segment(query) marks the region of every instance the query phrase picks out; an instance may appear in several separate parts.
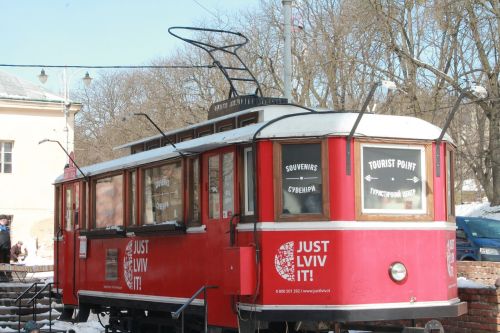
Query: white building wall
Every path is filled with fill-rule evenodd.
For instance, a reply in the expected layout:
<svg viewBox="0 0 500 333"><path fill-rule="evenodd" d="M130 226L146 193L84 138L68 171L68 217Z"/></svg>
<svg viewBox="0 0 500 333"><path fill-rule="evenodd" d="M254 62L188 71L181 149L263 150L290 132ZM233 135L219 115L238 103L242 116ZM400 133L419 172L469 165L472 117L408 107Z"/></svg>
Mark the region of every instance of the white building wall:
<svg viewBox="0 0 500 333"><path fill-rule="evenodd" d="M47 139L57 140L66 148L65 119L61 104L55 103L36 103L22 102L22 106L18 103L8 102L0 100L0 141L13 141L12 170L10 174L0 173L0 214L14 215L11 227L11 240L13 245L17 240L22 240L28 248L29 253L48 259L53 258L53 236L54 192L52 184L56 177L63 173L64 167L67 162L67 156L57 143L47 142L39 145L40 140ZM69 135L69 149L73 151L73 123L71 123ZM68 117L73 122L74 116Z"/></svg>

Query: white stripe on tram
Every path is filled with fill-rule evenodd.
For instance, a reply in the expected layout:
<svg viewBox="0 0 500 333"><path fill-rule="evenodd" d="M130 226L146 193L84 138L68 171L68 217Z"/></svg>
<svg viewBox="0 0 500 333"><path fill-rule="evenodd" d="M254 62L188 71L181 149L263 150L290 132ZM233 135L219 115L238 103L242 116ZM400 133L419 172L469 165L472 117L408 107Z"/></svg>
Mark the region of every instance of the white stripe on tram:
<svg viewBox="0 0 500 333"><path fill-rule="evenodd" d="M444 221L418 222L390 221L392 222L362 221L334 221L314 222L263 222L257 223L256 229L259 231L305 231L328 230L414 230L423 230L436 231L441 230L452 231L456 230L456 224ZM241 232L250 232L254 231L254 223L239 223L237 226L237 230Z"/></svg>
<svg viewBox="0 0 500 333"><path fill-rule="evenodd" d="M385 309L394 309L417 308L427 307L450 306L459 304L460 300L457 298L446 301L439 301L417 302L380 303L353 305L264 305L240 303L238 305L239 309L247 311L271 311L294 310L353 310Z"/></svg>

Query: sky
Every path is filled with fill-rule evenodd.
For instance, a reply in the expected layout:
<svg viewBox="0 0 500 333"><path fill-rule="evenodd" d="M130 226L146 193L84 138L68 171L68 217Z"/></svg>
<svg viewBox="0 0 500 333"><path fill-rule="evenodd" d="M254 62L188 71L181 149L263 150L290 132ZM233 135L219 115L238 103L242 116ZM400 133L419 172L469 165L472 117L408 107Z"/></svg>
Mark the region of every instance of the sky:
<svg viewBox="0 0 500 333"><path fill-rule="evenodd" d="M0 64L93 65L146 65L156 58L167 56L183 43L170 35L167 30L172 26L199 26L200 23L213 22L217 13L233 13L258 7L260 0L0 0L0 30L3 34L0 49ZM0 68L39 85L38 77L41 68ZM62 88L62 69L47 69L46 73L50 76L46 86L57 94ZM83 76L86 70L68 70L69 81ZM96 72L89 70L91 76Z"/></svg>

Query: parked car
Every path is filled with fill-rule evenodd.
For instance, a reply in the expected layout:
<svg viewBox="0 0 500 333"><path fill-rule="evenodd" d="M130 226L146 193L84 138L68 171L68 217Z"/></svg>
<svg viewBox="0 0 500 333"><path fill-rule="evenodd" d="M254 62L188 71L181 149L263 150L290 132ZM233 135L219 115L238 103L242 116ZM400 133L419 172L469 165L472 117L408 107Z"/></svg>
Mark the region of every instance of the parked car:
<svg viewBox="0 0 500 333"><path fill-rule="evenodd" d="M473 261L477 260L490 261L500 261L500 221L491 219L475 217L456 217L457 230L456 234L457 244L456 252L457 256L457 260L469 260Z"/></svg>

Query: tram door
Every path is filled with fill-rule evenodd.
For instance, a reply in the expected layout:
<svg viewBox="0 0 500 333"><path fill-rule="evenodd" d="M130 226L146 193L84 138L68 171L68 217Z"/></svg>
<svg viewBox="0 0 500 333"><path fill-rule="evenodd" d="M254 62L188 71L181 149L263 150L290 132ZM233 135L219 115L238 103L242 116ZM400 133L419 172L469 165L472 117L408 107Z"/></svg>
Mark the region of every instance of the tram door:
<svg viewBox="0 0 500 333"><path fill-rule="evenodd" d="M223 297L223 253L224 249L230 246L229 224L233 215L238 211L238 201L236 195L236 181L237 177L236 172L236 153L234 147L219 150L214 153L205 155L203 159L204 184L203 187L203 213L204 221L208 235L206 270L208 274L208 285L220 286L216 289L212 289L208 291L208 301L209 305L208 310L209 321L215 325L226 326L231 323L227 322L228 318L223 318L221 314L229 312L221 311L223 309L230 311L231 307L230 296Z"/></svg>
<svg viewBox="0 0 500 333"><path fill-rule="evenodd" d="M61 256L60 260L60 264L63 263L63 267L58 272L63 276L59 277L61 285L63 289L63 302L66 304L77 304L76 293L74 286L76 282L75 269L75 261L77 260L75 242L75 229L79 222L79 196L80 184L77 182L63 185L63 204L62 239L60 243L59 255Z"/></svg>

